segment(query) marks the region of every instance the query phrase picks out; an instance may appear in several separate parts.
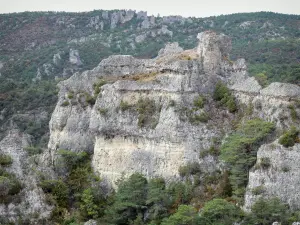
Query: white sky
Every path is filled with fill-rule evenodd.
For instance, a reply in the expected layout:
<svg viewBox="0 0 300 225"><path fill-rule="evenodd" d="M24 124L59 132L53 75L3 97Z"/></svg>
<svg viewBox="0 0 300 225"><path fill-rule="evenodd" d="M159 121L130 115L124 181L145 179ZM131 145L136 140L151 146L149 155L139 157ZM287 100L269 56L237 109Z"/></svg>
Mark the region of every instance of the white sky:
<svg viewBox="0 0 300 225"><path fill-rule="evenodd" d="M147 1L141 0L79 0L0 0L0 13L18 12L27 11L65 11L69 12L90 11L96 9L128 9L148 11L148 15L157 15L158 13L162 16L171 15L181 15L186 17L190 16L201 17L224 14L243 12L270 11L291 14L300 14L300 0L217 0L148 0Z"/></svg>

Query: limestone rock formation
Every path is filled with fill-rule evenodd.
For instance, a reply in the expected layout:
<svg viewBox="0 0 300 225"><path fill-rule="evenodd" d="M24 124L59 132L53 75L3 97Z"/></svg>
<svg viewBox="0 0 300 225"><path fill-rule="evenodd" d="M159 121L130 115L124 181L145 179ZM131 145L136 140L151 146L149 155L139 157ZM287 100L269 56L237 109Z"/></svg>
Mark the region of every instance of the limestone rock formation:
<svg viewBox="0 0 300 225"><path fill-rule="evenodd" d="M276 141L275 142L261 146L257 154L257 162L249 174L249 182L245 198L245 209L248 210L255 201L262 196L265 197L279 197L284 202L288 203L291 208L298 211L300 207L299 203L300 201L299 189L300 177L300 168L299 164L300 156L299 152L300 150L300 144L296 144L292 147L286 148L282 146ZM269 162L263 167L262 161ZM261 190L258 192L254 190Z"/></svg>
<svg viewBox="0 0 300 225"><path fill-rule="evenodd" d="M36 221L40 219L49 217L52 207L47 205L44 192L42 190L38 185L37 174L35 173L38 160L35 156L31 157L27 153L24 148L30 146L30 139L29 135L24 134L18 130L12 129L8 133L2 140L0 143L0 153L10 156L13 160L11 165L5 168L6 172L13 173L20 182L23 188L22 188L20 193L14 196L13 201L8 204L0 204L0 217L7 219L5 220L15 221L15 223L18 218L18 216L22 216L22 219L29 219L29 221Z"/></svg>
<svg viewBox="0 0 300 225"><path fill-rule="evenodd" d="M226 128L232 115L225 111L217 110L210 96L219 77L213 70L208 74L203 68L211 69L198 58L196 50L183 51L176 43L168 45L165 49L160 51L160 56L155 59L136 59L131 56L112 56L104 60L93 70L74 74L71 78L60 83L59 101L50 121L51 134L49 143L49 147L54 160L57 149L69 149L75 151L87 151L94 153L93 160L93 167L101 176L112 183L118 179L125 173L127 176L134 172L140 172L149 177L161 176L167 179L178 179L178 168L191 160L200 162L204 170L215 170L215 161L205 161L199 158L199 152L210 147L211 139L221 136L220 121ZM207 104L204 109L199 109L191 117L205 113L209 113L213 117L206 123L194 124L190 122L193 118L188 118L186 110L193 107L193 101L199 94L208 96L208 101L212 104ZM152 104L153 114L142 123L141 115L136 108L140 101L147 101ZM101 87L100 95L94 95L93 85L101 79L106 79L109 83ZM212 54L203 57L215 57L216 61L230 66L228 62L224 61L221 53ZM87 94L95 98L95 105L85 104L82 96ZM128 110L121 111L120 107L125 102L130 105ZM68 100L67 95L71 92L75 94L76 98ZM229 70L223 72L225 77L237 71ZM66 101L71 101L67 107L62 104ZM225 48L218 47L220 52ZM174 102L176 106L170 106Z"/></svg>
<svg viewBox="0 0 300 225"><path fill-rule="evenodd" d="M162 49L158 52L158 56L164 56L173 54L177 54L183 52L183 48L181 48L177 42L173 42L175 43L169 43L164 47L166 48Z"/></svg>
<svg viewBox="0 0 300 225"><path fill-rule="evenodd" d="M70 49L69 56L69 61L70 63L78 66L82 64L81 60L80 59L79 52L78 50Z"/></svg>
<svg viewBox="0 0 300 225"><path fill-rule="evenodd" d="M268 121L273 121L279 129L288 128L293 122L289 115L289 105L294 102L299 95L299 87L294 85L275 83L263 89L254 78L248 76L246 62L242 58L233 63L229 59L231 44L230 40L227 36L209 31L198 35L199 43L197 48L189 50L184 50L176 43L170 44L160 51L158 57L153 59L137 59L128 55L122 56L118 55L109 57L101 61L97 67L90 71L75 74L67 80L59 83L59 99L50 122L50 132L49 149L52 160L55 166L58 149L66 149L78 152L87 151L93 154L92 164L95 171L109 184L114 186L114 182L123 176L127 176L135 172L139 172L149 177L161 176L167 180L179 179L178 168L189 162L198 162L203 171L211 172L220 167L213 157L202 159L199 153L210 147L213 139L222 139L224 134L231 131L231 123L237 115L229 113L226 109L218 108L211 95L217 82L221 80L226 83L233 92L240 106L251 110L253 117L258 117ZM203 108L194 107L194 100L200 95L206 97L206 102ZM197 120L201 115L209 115L207 121ZM247 208L255 201L246 200ZM290 187L297 187L294 182ZM247 199L254 199L249 194ZM276 191L270 194L277 196ZM73 97L69 99L71 92Z"/></svg>

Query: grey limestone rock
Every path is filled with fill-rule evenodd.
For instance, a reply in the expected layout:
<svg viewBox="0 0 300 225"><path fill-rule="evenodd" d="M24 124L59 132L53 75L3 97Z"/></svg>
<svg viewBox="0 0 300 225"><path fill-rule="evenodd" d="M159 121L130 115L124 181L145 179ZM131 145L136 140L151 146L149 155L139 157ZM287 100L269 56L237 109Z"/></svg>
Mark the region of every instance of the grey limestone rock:
<svg viewBox="0 0 300 225"><path fill-rule="evenodd" d="M143 29L147 29L150 28L150 24L151 25L149 20L148 17L145 17L141 24L141 28Z"/></svg>
<svg viewBox="0 0 300 225"><path fill-rule="evenodd" d="M85 221L84 225L97 225L97 221L93 220L90 220L86 222Z"/></svg>
<svg viewBox="0 0 300 225"><path fill-rule="evenodd" d="M275 82L273 83L272 83L267 87L261 90L261 94L267 96L286 97L299 97L300 95L300 90L299 86L292 84Z"/></svg>
<svg viewBox="0 0 300 225"><path fill-rule="evenodd" d="M242 22L239 26L240 28L247 29L254 23L256 22L254 21L246 21Z"/></svg>
<svg viewBox="0 0 300 225"><path fill-rule="evenodd" d="M11 129L7 134L0 142L0 153L11 156L13 160L12 165L6 168L7 172L13 173L22 184L23 188L19 194L20 201L14 202L7 204L0 204L0 217L3 217L7 219L11 222L16 222L20 217L25 218L36 221L38 219L46 218L51 214L52 207L46 204L45 195L41 189L38 185L38 181L37 174L33 171L35 171L34 164L31 162L35 159L28 156L28 155L24 148L30 145L30 136L23 133L17 130ZM39 218L34 218L37 214Z"/></svg>
<svg viewBox="0 0 300 225"><path fill-rule="evenodd" d="M178 43L179 42L175 42L173 43L167 43L165 47L166 48L161 49L158 53L158 56L164 56L168 55L175 54L183 52L183 48L180 47Z"/></svg>
<svg viewBox="0 0 300 225"><path fill-rule="evenodd" d="M57 53L53 55L53 63L56 65L58 65L61 59L61 57L60 53Z"/></svg>
<svg viewBox="0 0 300 225"><path fill-rule="evenodd" d="M104 22L100 20L100 16L98 15L99 16L91 17L89 23L85 26L87 27L91 27L96 29L96 30L100 29L103 30L104 28Z"/></svg>
<svg viewBox="0 0 300 225"><path fill-rule="evenodd" d="M111 25L110 24L111 29L112 29L116 28L118 23L120 22L120 16L119 12L114 12L110 15Z"/></svg>
<svg viewBox="0 0 300 225"><path fill-rule="evenodd" d="M200 58L200 59L203 63L205 72L208 73L220 73L220 66L222 61L224 57L228 57L228 55L231 49L231 41L229 37L225 35L217 35L216 33L209 31L205 32L203 32L199 34L198 34L197 38L199 39L199 44L197 48L197 53L199 54Z"/></svg>
<svg viewBox="0 0 300 225"><path fill-rule="evenodd" d="M78 66L82 64L81 59L80 61L79 51L74 49L70 49L69 56L69 61L70 63Z"/></svg>
<svg viewBox="0 0 300 225"><path fill-rule="evenodd" d="M159 30L157 32L158 35L167 35L171 37L173 36L173 32L169 30L168 29L167 25L162 25L162 28Z"/></svg>
<svg viewBox="0 0 300 225"><path fill-rule="evenodd" d="M199 157L199 153L205 149L209 148L213 138L221 138L224 130L230 132L230 123L236 116L223 109L218 109L210 96L219 80L226 82L233 91L239 104L253 105L253 115L269 121L273 121L280 127L289 126L293 121L280 118L290 112L286 109L290 103L288 95L298 91L296 87L294 91L283 98L262 89L255 79L248 77L245 60L241 59L231 63L228 58L231 47L230 39L224 35L211 32L205 32L198 35L199 43L198 48L184 51L175 43L167 45L165 49L161 50L158 57L153 59L137 59L128 55L115 55L101 61L97 67L90 71L75 74L67 80L60 82L59 100L50 120L50 138L48 146L54 163L57 149L63 148L75 151L88 151L93 153L92 165L94 169L105 180L112 185L124 174L128 176L135 172L140 172L149 177L161 176L168 180L179 179L178 168L188 162L193 161L199 162L204 171L214 171L218 166L213 158L205 160ZM185 110L193 107L194 98L200 94L205 95L208 102L203 109L199 109L194 113L199 114L205 111L212 117L207 123L200 122L194 125L186 114ZM135 109L140 99L152 101L155 106L151 120L141 125L139 112ZM108 83L102 86L99 94L95 95L93 85L102 79L106 79ZM92 96L95 100L95 104L87 104L84 99L86 95ZM125 103L129 105L127 110L121 110L121 105ZM74 93L74 99L68 99L68 92ZM64 101L69 101L69 105L63 105ZM171 102L175 102L173 106L169 106ZM279 85L279 89L285 88Z"/></svg>
<svg viewBox="0 0 300 225"><path fill-rule="evenodd" d="M257 160L256 164L249 173L249 183L247 187L247 191L245 197L245 209L248 211L259 197L271 198L269 197L278 197L282 201L289 204L292 209L296 210L300 210L300 177L300 168L299 164L300 156L299 152L300 150L300 144L296 144L292 147L286 148L280 145L277 140L269 144L262 145L257 154ZM271 165L266 168L261 167L261 161L264 159L268 159ZM256 187L261 187L263 191L260 195L255 195L253 191Z"/></svg>
<svg viewBox="0 0 300 225"><path fill-rule="evenodd" d="M142 34L135 37L135 42L138 43L144 42L147 37L147 34Z"/></svg>
<svg viewBox="0 0 300 225"><path fill-rule="evenodd" d="M50 140L48 146L55 162L55 150L62 148L77 151L89 151L93 153L93 167L102 177L112 184L125 172L127 176L135 172L141 172L148 177L161 176L167 179L178 179L178 170L179 166L189 161L198 161L205 170L213 171L216 167L214 160L205 161L199 157L199 151L208 148L213 137L221 136L221 131L217 122L224 113L210 113L216 116L216 120L210 120L209 125L201 123L197 126L193 124L180 113L181 107L192 107L194 98L201 93L206 95L212 92L215 84L219 78L217 74L206 74L203 69L204 65L199 59L195 50L185 51L176 43L167 45L165 49L160 52L160 57L153 59L137 59L131 56L111 56L101 61L99 65L93 70L75 74L70 78L60 83L59 101L50 121ZM121 112L119 108L122 101L131 104L133 108L137 104L139 99L149 99L154 101L159 110L153 116L153 124L142 128L138 124L139 118L137 110ZM68 92L72 91L78 100L81 93L85 92L93 96L93 83L102 78L112 79L113 83L102 86L100 95L95 96L96 101L94 105L87 105L83 108L79 103L73 104L67 97ZM169 107L170 101L176 102L177 107ZM69 106L62 106L63 101L70 101ZM217 111L213 105L205 110ZM222 123L229 123L228 119L222 117ZM182 54L189 56L192 60L182 58ZM130 76L142 77L135 80ZM98 112L105 109L105 115ZM219 52L225 49L220 47ZM201 139L197 138L201 133Z"/></svg>
<svg viewBox="0 0 300 225"><path fill-rule="evenodd" d="M103 19L108 20L109 19L109 15L108 11L103 11L102 13L102 17Z"/></svg>
<svg viewBox="0 0 300 225"><path fill-rule="evenodd" d="M143 11L139 11L138 13L137 11L137 19L145 19L147 16L147 12Z"/></svg>

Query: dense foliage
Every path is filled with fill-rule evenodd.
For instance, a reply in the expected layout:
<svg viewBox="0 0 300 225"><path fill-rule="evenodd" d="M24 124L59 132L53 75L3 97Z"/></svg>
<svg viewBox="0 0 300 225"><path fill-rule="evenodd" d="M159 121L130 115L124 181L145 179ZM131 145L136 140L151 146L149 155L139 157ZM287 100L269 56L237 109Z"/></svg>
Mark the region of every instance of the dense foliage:
<svg viewBox="0 0 300 225"><path fill-rule="evenodd" d="M44 177L41 177L40 186L47 195L48 203L55 206L54 210L52 211L51 220L58 223L71 219L81 221L92 219L96 219L102 216L104 212L104 206L106 202L103 192L99 185L100 179L93 174L90 161L90 157L86 152L76 153L65 150L59 150L60 159L59 162L56 166L57 173L60 175L58 180L49 180ZM73 215L69 215L68 211L73 211Z"/></svg>
<svg viewBox="0 0 300 225"><path fill-rule="evenodd" d="M231 93L229 89L226 85L221 82L218 82L216 85L213 95L214 100L219 101L221 105L222 105L226 106L229 111L229 112L234 113L237 109L237 108L234 96Z"/></svg>
<svg viewBox="0 0 300 225"><path fill-rule="evenodd" d="M300 131L295 128L297 127L292 127L291 129L287 131L280 137L279 142L279 143L285 147L290 147L294 146L295 143L299 142L299 137L298 139L299 132Z"/></svg>
<svg viewBox="0 0 300 225"><path fill-rule="evenodd" d="M273 123L267 122L260 119L253 119L239 125L238 129L233 133L226 138L224 143L221 147L221 153L220 157L227 163L230 171L229 179L232 186L234 197L235 195L240 202L243 198L245 190L248 180L248 173L250 169L254 164L256 160L256 155L260 142L265 138L273 131L275 127Z"/></svg>

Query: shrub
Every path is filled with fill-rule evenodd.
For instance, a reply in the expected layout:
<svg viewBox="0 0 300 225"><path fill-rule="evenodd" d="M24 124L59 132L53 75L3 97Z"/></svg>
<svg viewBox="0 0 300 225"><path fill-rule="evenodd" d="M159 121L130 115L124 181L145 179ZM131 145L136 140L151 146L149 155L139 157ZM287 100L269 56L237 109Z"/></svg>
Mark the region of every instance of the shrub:
<svg viewBox="0 0 300 225"><path fill-rule="evenodd" d="M0 196L4 197L8 195L9 192L11 187L11 183L9 178L2 176L0 176Z"/></svg>
<svg viewBox="0 0 300 225"><path fill-rule="evenodd" d="M226 85L219 81L216 85L213 95L213 99L217 101L221 101L226 95L230 95L230 91L227 87Z"/></svg>
<svg viewBox="0 0 300 225"><path fill-rule="evenodd" d="M248 180L248 172L254 164L256 160L256 155L259 143L273 131L275 127L273 123L267 122L260 119L253 119L239 125L237 130L232 134L225 139L225 143L221 147L221 153L220 158L225 161L228 165L230 169L230 175L229 177L232 187L234 195L239 199L237 200L242 200Z"/></svg>
<svg viewBox="0 0 300 225"><path fill-rule="evenodd" d="M282 169L283 172L289 172L290 170L291 169L287 166L283 166Z"/></svg>
<svg viewBox="0 0 300 225"><path fill-rule="evenodd" d="M223 199L214 199L206 203L200 212L200 217L206 221L205 225L206 224L216 224L231 225L238 221L242 219L243 214L240 208L238 207L234 204Z"/></svg>
<svg viewBox="0 0 300 225"><path fill-rule="evenodd" d="M12 157L8 155L0 154L0 165L3 166L7 166L11 165L13 161Z"/></svg>
<svg viewBox="0 0 300 225"><path fill-rule="evenodd" d="M141 97L138 101L137 106L138 107L136 107L139 114L138 119L138 126L141 127L145 127L152 124L154 119L155 119L155 114L158 109L156 106L155 101L148 98L142 99ZM153 126L152 127L153 129Z"/></svg>
<svg viewBox="0 0 300 225"><path fill-rule="evenodd" d="M87 93L85 93L86 102L91 105L94 105L96 101L96 99Z"/></svg>
<svg viewBox="0 0 300 225"><path fill-rule="evenodd" d="M254 77L262 87L266 87L269 83L268 81L268 77L263 73L259 73L254 76Z"/></svg>
<svg viewBox="0 0 300 225"><path fill-rule="evenodd" d="M38 147L30 146L26 147L24 149L28 154L30 156L37 155L35 154L40 154L42 153L42 149Z"/></svg>
<svg viewBox="0 0 300 225"><path fill-rule="evenodd" d="M69 92L67 96L69 100L70 99L73 99L74 95L74 92Z"/></svg>
<svg viewBox="0 0 300 225"><path fill-rule="evenodd" d="M256 224L267 225L271 224L275 221L276 221L282 224L288 224L288 218L290 217L290 213L287 205L281 203L279 199L277 198L273 198L269 200L266 200L262 198L259 199L259 200L255 202L251 209L251 213L247 216L246 217L243 223L244 224Z"/></svg>
<svg viewBox="0 0 300 225"><path fill-rule="evenodd" d="M130 108L133 106L128 103L128 102L121 100L119 107L122 112L123 112L130 109Z"/></svg>
<svg viewBox="0 0 300 225"><path fill-rule="evenodd" d="M8 203L14 200L16 198L12 197L17 194L21 191L22 187L22 185L18 179L16 178L14 174L3 171L5 170L0 170L0 196L1 198L0 203Z"/></svg>
<svg viewBox="0 0 300 225"><path fill-rule="evenodd" d="M226 106L231 113L235 112L237 109L236 103L234 97L231 93L229 89L228 89L226 85L221 82L218 82L216 85L213 95L213 99L220 102L221 104Z"/></svg>
<svg viewBox="0 0 300 225"><path fill-rule="evenodd" d="M199 96L195 98L194 101L194 106L199 109L203 108L204 106L204 98L201 96Z"/></svg>
<svg viewBox="0 0 300 225"><path fill-rule="evenodd" d="M192 225L196 224L197 211L196 210L193 206L185 205L180 205L175 213L168 218L166 218L162 221L161 225L178 225Z"/></svg>
<svg viewBox="0 0 300 225"><path fill-rule="evenodd" d="M61 106L65 107L70 105L69 101L65 100L61 105Z"/></svg>
<svg viewBox="0 0 300 225"><path fill-rule="evenodd" d="M68 192L69 194L68 188L65 183L61 180L44 180L39 184L45 193L49 193L52 195L59 207L63 207L66 208L68 203Z"/></svg>
<svg viewBox="0 0 300 225"><path fill-rule="evenodd" d="M94 95L98 95L100 93L101 89L101 87L107 83L105 80L101 80L97 83L94 83L93 86L94 91Z"/></svg>
<svg viewBox="0 0 300 225"><path fill-rule="evenodd" d="M68 168L71 169L75 168L79 165L84 163L89 159L89 155L85 152L82 152L78 153L66 150L62 150L62 149L58 151L58 154L61 155L65 162Z"/></svg>
<svg viewBox="0 0 300 225"><path fill-rule="evenodd" d="M290 115L292 119L292 121L296 121L298 117L297 113L294 106L293 105L289 105L288 107L290 110Z"/></svg>
<svg viewBox="0 0 300 225"><path fill-rule="evenodd" d="M268 157L264 157L260 159L260 165L262 169L268 169L270 167L271 163L269 158Z"/></svg>
<svg viewBox="0 0 300 225"><path fill-rule="evenodd" d="M255 195L259 195L263 193L264 193L265 189L266 188L262 185L261 185L259 186L258 186L252 189L252 194Z"/></svg>
<svg viewBox="0 0 300 225"><path fill-rule="evenodd" d="M179 167L179 173L181 177L183 177L187 176L194 175L201 172L200 164L196 162L190 162L186 165L182 166Z"/></svg>
<svg viewBox="0 0 300 225"><path fill-rule="evenodd" d="M200 152L200 158L203 158L207 156L207 155L218 156L220 153L219 147L218 149L216 146L212 146L208 149Z"/></svg>
<svg viewBox="0 0 300 225"><path fill-rule="evenodd" d="M279 143L285 147L290 147L294 146L295 142L299 141L298 140L297 138L298 138L299 131L295 128L297 127L293 127L288 131L286 131L281 137L280 136Z"/></svg>
<svg viewBox="0 0 300 225"><path fill-rule="evenodd" d="M204 123L208 122L209 118L210 119L208 114L206 112L202 112L199 114L190 115L189 120L191 123L196 124L200 123Z"/></svg>
<svg viewBox="0 0 300 225"><path fill-rule="evenodd" d="M170 100L169 105L167 106L171 107L175 107L176 105L176 104L175 100Z"/></svg>
<svg viewBox="0 0 300 225"><path fill-rule="evenodd" d="M100 108L98 109L99 113L103 116L106 116L108 111L108 109L104 108Z"/></svg>

